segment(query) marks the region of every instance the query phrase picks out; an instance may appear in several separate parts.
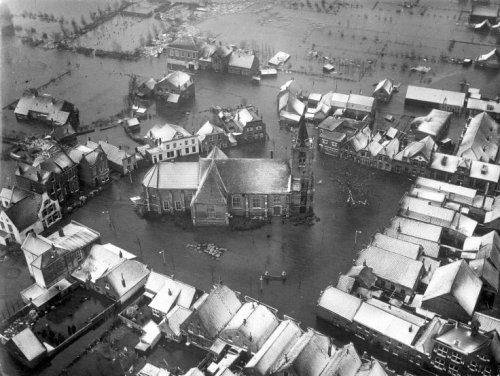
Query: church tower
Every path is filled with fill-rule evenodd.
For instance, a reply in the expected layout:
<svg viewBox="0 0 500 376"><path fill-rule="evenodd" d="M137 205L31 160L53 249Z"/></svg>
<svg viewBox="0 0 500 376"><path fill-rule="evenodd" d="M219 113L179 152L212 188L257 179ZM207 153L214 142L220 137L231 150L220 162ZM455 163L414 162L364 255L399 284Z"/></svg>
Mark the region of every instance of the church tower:
<svg viewBox="0 0 500 376"><path fill-rule="evenodd" d="M303 214L310 214L313 212L314 184L314 179L312 166L313 158L313 144L311 139L309 138L305 121L302 119L299 124L297 135L293 137L291 151L291 167L292 181L291 204L290 209L292 215Z"/></svg>

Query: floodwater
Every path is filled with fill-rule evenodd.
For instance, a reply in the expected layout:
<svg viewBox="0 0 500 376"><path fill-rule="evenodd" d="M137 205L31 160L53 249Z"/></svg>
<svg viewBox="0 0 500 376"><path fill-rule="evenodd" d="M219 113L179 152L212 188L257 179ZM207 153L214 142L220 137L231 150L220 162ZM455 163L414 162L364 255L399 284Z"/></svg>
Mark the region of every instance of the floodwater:
<svg viewBox="0 0 500 376"><path fill-rule="evenodd" d="M293 77L305 91L323 93L330 91L371 93L374 83L386 76L402 83L401 91L377 114L380 120L385 113L400 115L408 111L402 106L407 84L427 84L433 87L459 91L459 82L465 80L489 97L497 95L500 82L496 73L439 62L440 54L459 57L475 56L490 50L495 40L494 36L474 34L464 26L464 2L428 1L419 2L428 8L424 14L410 13L392 2L353 1L359 8L340 8L337 14L318 12L313 8L288 9L287 2L272 2L264 9L248 7L245 14L231 14L207 19L197 25L201 31L217 35L217 40L258 49L264 62L275 52L282 50L292 54L290 72L281 72L277 79L263 80L260 86L252 86L246 78L203 72L195 72L196 100L179 111L169 111L150 122L174 121L194 132L208 119L207 110L213 105L232 106L244 103L257 105L263 116L270 139L263 145L239 147L229 151L231 157L268 157L272 149L276 158L290 158L290 132L278 127L275 105L275 98L280 85ZM399 200L411 182L405 178L316 154L314 163L315 185L315 213L321 219L312 226L287 224L275 219L271 225L253 231L235 232L222 228L182 229L169 222L149 221L140 218L134 213L129 198L141 192L140 182L145 171L135 172L132 184L127 177L114 183L70 217L101 232L104 242L111 242L138 255L141 260L160 272L174 274L179 279L208 291L213 283L221 281L243 294L252 296L303 322L303 326L316 326L314 309L321 290L351 266L357 252L377 230L382 229L396 212ZM143 58L136 63L88 57L65 51L34 49L21 44L18 39L3 39L2 44L2 103L7 104L18 98L26 87L37 87L69 70L72 72L52 83L43 90L72 102L80 108L81 122L85 124L119 113L123 108L130 73L142 78L161 77L167 72L165 58ZM349 208L341 184L347 171L351 172L354 180L369 191L370 206ZM45 127L17 123L11 110L2 110L2 135L48 133ZM106 139L130 149L137 145L124 134L121 127L79 137L82 143L89 135L93 140ZM228 249L218 262L185 246L191 243L214 243ZM322 62L307 55L313 44L316 51L333 58L340 74L321 76ZM0 177L2 184L12 184L11 174L16 164L5 159L0 161ZM286 282L277 281L261 284L259 278L266 270L275 276L285 270L289 276ZM409 66L426 65L433 69L425 77L401 68L405 61ZM466 118L454 116L451 133L456 139ZM25 278L19 280L19 289L27 287L30 281ZM411 115L424 115L425 109L412 109ZM162 263L161 249L166 251L166 265ZM354 245L355 231L363 231ZM450 39L456 40L454 48L449 52ZM310 129L310 136L315 137L315 131ZM383 128L387 123L376 121ZM69 362L69 357L57 363ZM339 335L337 341L346 340Z"/></svg>

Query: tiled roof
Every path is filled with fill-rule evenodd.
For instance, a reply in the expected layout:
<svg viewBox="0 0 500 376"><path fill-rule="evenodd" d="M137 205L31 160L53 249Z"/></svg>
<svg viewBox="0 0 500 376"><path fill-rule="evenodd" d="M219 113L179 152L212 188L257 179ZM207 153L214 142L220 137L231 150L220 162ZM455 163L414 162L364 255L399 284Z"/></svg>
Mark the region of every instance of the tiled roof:
<svg viewBox="0 0 500 376"><path fill-rule="evenodd" d="M123 165L123 160L131 156L129 154L120 148L116 146L104 141L100 141L97 143L88 140L86 146L95 150L99 145L105 154L108 160L119 165Z"/></svg>
<svg viewBox="0 0 500 376"><path fill-rule="evenodd" d="M477 258L485 258L491 261L496 268L500 270L500 237L496 231L491 231L481 237L481 245L479 249L477 254Z"/></svg>
<svg viewBox="0 0 500 376"><path fill-rule="evenodd" d="M176 39L171 43L168 46L182 49L199 51L198 50L198 48L199 44L197 38L192 36L183 36Z"/></svg>
<svg viewBox="0 0 500 376"><path fill-rule="evenodd" d="M480 325L480 330L484 331L485 332L490 332L494 330L498 332L500 335L500 319L495 317L484 314L483 313L475 312L472 319L474 321L478 321Z"/></svg>
<svg viewBox="0 0 500 376"><path fill-rule="evenodd" d="M472 161L470 171L470 177L476 179L491 182L497 184L500 180L500 165L488 163L480 161Z"/></svg>
<svg viewBox="0 0 500 376"><path fill-rule="evenodd" d="M445 333L438 336L434 339L439 343L443 343L455 350L465 354L470 354L475 352L479 349L489 344L489 338L479 333L475 335L471 335L471 330L460 326L456 327L453 327Z"/></svg>
<svg viewBox="0 0 500 376"><path fill-rule="evenodd" d="M214 339L224 327L238 311L242 305L235 292L224 285L217 285L210 293L203 303L198 308L197 313L210 338Z"/></svg>
<svg viewBox="0 0 500 376"><path fill-rule="evenodd" d="M177 88L184 88L188 86L192 83L192 79L190 75L184 72L180 71L173 71L175 72L171 72L164 77L159 81L158 80L158 84L160 84L164 81L168 82L169 83L173 86Z"/></svg>
<svg viewBox="0 0 500 376"><path fill-rule="evenodd" d="M162 142L166 142L178 138L188 137L193 136L189 132L182 127L168 123L163 124L159 124L154 126L147 132L146 137L157 140L157 139L161 139Z"/></svg>
<svg viewBox="0 0 500 376"><path fill-rule="evenodd" d="M404 234L438 243L441 239L442 231L442 227L428 223L418 221L408 218L398 216L391 219L390 228L394 230L399 233Z"/></svg>
<svg viewBox="0 0 500 376"><path fill-rule="evenodd" d="M250 54L243 52L235 51L230 56L228 65L234 67L236 67L246 69L251 69L253 65L256 58L256 56L252 54Z"/></svg>
<svg viewBox="0 0 500 376"><path fill-rule="evenodd" d="M391 94L393 90L393 86L392 82L388 79L386 78L378 83L374 91L374 93L378 92L379 90L383 89L386 93Z"/></svg>
<svg viewBox="0 0 500 376"><path fill-rule="evenodd" d="M69 113L61 110L65 101L53 98L49 93L36 96L32 95L26 95L20 98L17 104L14 112L17 114L28 115L29 111L32 111L46 114L48 121L52 121L58 125L63 125L68 120Z"/></svg>
<svg viewBox="0 0 500 376"><path fill-rule="evenodd" d="M464 134L457 152L457 156L461 156L468 159L481 161L484 162L496 162L498 151L498 145L500 141L499 128L499 124L494 121L487 113L483 112L472 118L466 127Z"/></svg>
<svg viewBox="0 0 500 376"><path fill-rule="evenodd" d="M30 253L36 256L40 256L51 248L51 242L47 239L39 235L33 233L29 233L21 246L21 249Z"/></svg>
<svg viewBox="0 0 500 376"><path fill-rule="evenodd" d="M194 287L152 271L146 283L146 290L151 291L153 284L157 284L152 280L158 279L158 283L156 283L162 287L153 287L157 289L154 293L156 294L150 304L150 307L166 313L175 305L181 306L185 308L190 308L193 303L196 294L196 290Z"/></svg>
<svg viewBox="0 0 500 376"><path fill-rule="evenodd" d="M209 159L228 159L227 155L223 152L216 146L214 146L206 158Z"/></svg>
<svg viewBox="0 0 500 376"><path fill-rule="evenodd" d="M163 189L197 189L199 184L200 164L199 162L161 162L154 165L145 175L142 182L143 186L150 188Z"/></svg>
<svg viewBox="0 0 500 376"><path fill-rule="evenodd" d="M228 193L233 194L243 193L252 194L280 194L289 192L290 168L287 162L283 160L262 158L262 159L241 158L216 159L214 161ZM200 159L201 172L205 171L210 165L211 159Z"/></svg>
<svg viewBox="0 0 500 376"><path fill-rule="evenodd" d="M39 167L34 167L30 165L24 164L20 164L18 169L17 167L15 172L16 176L21 176L35 182L40 182L44 184L49 180L51 176L51 172L43 169Z"/></svg>
<svg viewBox="0 0 500 376"><path fill-rule="evenodd" d="M482 278L497 294L499 290L500 272L492 264L491 262L484 258L479 258L470 261L469 264L470 267L478 277Z"/></svg>
<svg viewBox="0 0 500 376"><path fill-rule="evenodd" d="M214 159L206 171L205 171L200 183L199 187L192 201L193 204L200 203L206 204L225 205L227 204L227 190L222 180Z"/></svg>
<svg viewBox="0 0 500 376"><path fill-rule="evenodd" d="M420 156L427 161L431 161L431 156L433 152L436 148L436 144L430 136L426 136L426 137L419 141L412 142L408 145L401 151L394 156L394 160L402 160L406 158L411 159Z"/></svg>
<svg viewBox="0 0 500 376"><path fill-rule="evenodd" d="M390 312L386 311L367 303L363 302L356 314L354 318L354 321L370 329L378 332L390 338L408 346L411 346L414 342L419 331L420 327L414 324L396 316Z"/></svg>
<svg viewBox="0 0 500 376"><path fill-rule="evenodd" d="M71 222L63 227L62 228L63 236L60 235L59 230L47 236L47 239L55 244L56 246L73 251L84 247L92 242L97 242L101 235L96 231L84 225L72 220Z"/></svg>
<svg viewBox="0 0 500 376"><path fill-rule="evenodd" d="M409 84L406 95L405 99L415 100L425 102L433 103L441 105L445 104L450 106L463 107L465 102L465 93L458 92L446 90L442 90L415 86Z"/></svg>
<svg viewBox="0 0 500 376"><path fill-rule="evenodd" d="M426 178L422 177L418 177L415 183L415 187L423 188L441 193L445 193L448 200L467 204L472 206L473 201L477 194L477 190L475 189L460 186L436 180Z"/></svg>
<svg viewBox="0 0 500 376"><path fill-rule="evenodd" d="M358 265L365 265L371 267L373 271L378 277L402 286L411 290L415 289L421 275L423 268L422 262L408 258L404 256L372 246L368 246L365 250L361 251L356 263Z"/></svg>
<svg viewBox="0 0 500 376"><path fill-rule="evenodd" d="M246 338L251 344L248 349L253 353L257 352L263 346L265 342L278 326L279 325L279 321L274 312L265 306L254 302L246 302L238 311L219 334L219 338L226 339L235 334L238 336Z"/></svg>
<svg viewBox="0 0 500 376"><path fill-rule="evenodd" d="M177 336L181 336L181 331L180 327L192 313L192 311L176 304L172 309L167 315L166 320L163 320L160 325L167 325L173 333Z"/></svg>
<svg viewBox="0 0 500 376"><path fill-rule="evenodd" d="M30 196L30 191L15 186L11 189L3 187L1 191L0 195L1 199L6 201L11 205L15 204L27 197Z"/></svg>
<svg viewBox="0 0 500 376"><path fill-rule="evenodd" d="M38 213L41 208L42 203L43 199L42 195L33 192L29 192L27 196L5 210L5 213L9 218L18 230L20 232L40 220Z"/></svg>
<svg viewBox="0 0 500 376"><path fill-rule="evenodd" d="M12 341L17 347L28 361L31 361L42 355L47 352L44 346L37 338L30 328L26 328L20 332L12 337Z"/></svg>
<svg viewBox="0 0 500 376"><path fill-rule="evenodd" d="M250 360L245 366L245 368L254 370L258 375L262 376L269 375L270 371L275 365L278 360L288 353L291 348L299 338L302 332L299 326L294 321L286 320L281 322L276 329L266 341L260 349Z"/></svg>
<svg viewBox="0 0 500 376"><path fill-rule="evenodd" d="M357 310L361 304L361 299L340 290L332 286L328 286L325 290L321 295L318 301L318 306L333 313L342 317L347 320L352 321Z"/></svg>
<svg viewBox="0 0 500 376"><path fill-rule="evenodd" d="M421 252L421 246L417 244L394 238L383 234L378 233L375 234L371 244L375 246L401 255L415 260L418 258Z"/></svg>
<svg viewBox="0 0 500 376"><path fill-rule="evenodd" d="M417 117L411 122L411 127L418 132L434 137L434 138L440 135L443 130L449 123L449 119L451 118L452 114L451 112L444 111L436 109L432 109L429 114L425 116Z"/></svg>
<svg viewBox="0 0 500 376"><path fill-rule="evenodd" d="M216 133L224 133L223 129L207 121L196 133L196 134L201 142L202 141L207 137L205 136Z"/></svg>
<svg viewBox="0 0 500 376"><path fill-rule="evenodd" d="M120 298L132 289L139 283L145 279L149 273L149 270L145 264L134 260L125 259L125 261L119 264L108 273L107 272L106 278Z"/></svg>
<svg viewBox="0 0 500 376"><path fill-rule="evenodd" d="M475 308L482 286L481 280L475 275L473 271L465 261L461 260L438 268L426 290L422 300L423 304L429 300L446 295L452 295L466 312L471 316Z"/></svg>

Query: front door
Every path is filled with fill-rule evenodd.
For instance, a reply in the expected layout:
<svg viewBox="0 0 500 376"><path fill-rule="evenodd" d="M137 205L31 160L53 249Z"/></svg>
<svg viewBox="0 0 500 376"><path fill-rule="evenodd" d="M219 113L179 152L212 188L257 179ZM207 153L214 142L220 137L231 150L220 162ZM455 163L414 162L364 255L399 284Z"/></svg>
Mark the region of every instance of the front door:
<svg viewBox="0 0 500 376"><path fill-rule="evenodd" d="M280 206L275 206L273 209L273 215L276 216L281 216L282 214L282 207Z"/></svg>

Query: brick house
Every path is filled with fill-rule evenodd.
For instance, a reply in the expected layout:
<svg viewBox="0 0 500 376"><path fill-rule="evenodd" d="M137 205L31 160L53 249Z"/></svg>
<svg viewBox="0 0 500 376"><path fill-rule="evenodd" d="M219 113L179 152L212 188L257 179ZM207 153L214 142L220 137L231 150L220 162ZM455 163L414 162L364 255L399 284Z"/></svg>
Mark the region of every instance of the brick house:
<svg viewBox="0 0 500 376"><path fill-rule="evenodd" d="M85 186L94 188L105 184L109 182L109 175L110 171L108 165L108 161L106 155L100 146L94 149L88 147L83 145L78 145L69 150L69 155L73 161L78 164L78 173L80 182Z"/></svg>
<svg viewBox="0 0 500 376"><path fill-rule="evenodd" d="M251 76L255 75L258 71L259 67L259 60L257 56L252 53L248 53L243 51L233 51L229 57L228 65L228 73L233 74L247 76Z"/></svg>
<svg viewBox="0 0 500 376"><path fill-rule="evenodd" d="M222 128L212 124L208 121L195 133L198 137L200 148L200 152L204 152L208 153L215 147L220 149L224 149L232 145L228 136Z"/></svg>
<svg viewBox="0 0 500 376"><path fill-rule="evenodd" d="M174 105L181 104L195 97L195 85L191 76L185 72L177 71L173 71L168 74L157 82L154 90L156 98L168 104Z"/></svg>
<svg viewBox="0 0 500 376"><path fill-rule="evenodd" d="M197 136L192 134L182 127L173 124L165 123L166 124L153 126L147 133L145 137L146 141L152 147L146 150L146 153L149 159L154 163L174 159L178 157L196 154L199 154L199 145Z"/></svg>
<svg viewBox="0 0 500 376"><path fill-rule="evenodd" d="M167 56L167 64L175 66L179 66L186 67L189 69L197 69L198 65L198 60L200 56L200 45L198 41L195 37L191 36L184 36L186 37L181 37L175 40L167 46L166 50Z"/></svg>

